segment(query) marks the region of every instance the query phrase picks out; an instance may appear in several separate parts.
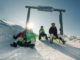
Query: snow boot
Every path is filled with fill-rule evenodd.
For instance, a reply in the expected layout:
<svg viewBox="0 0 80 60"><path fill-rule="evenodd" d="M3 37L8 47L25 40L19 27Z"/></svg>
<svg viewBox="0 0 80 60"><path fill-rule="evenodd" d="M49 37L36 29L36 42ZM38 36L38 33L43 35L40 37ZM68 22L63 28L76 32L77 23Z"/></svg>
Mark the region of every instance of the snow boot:
<svg viewBox="0 0 80 60"><path fill-rule="evenodd" d="M41 37L39 37L39 40L41 40Z"/></svg>
<svg viewBox="0 0 80 60"><path fill-rule="evenodd" d="M30 47L30 48L34 48L35 46L35 44L31 44Z"/></svg>
<svg viewBox="0 0 80 60"><path fill-rule="evenodd" d="M9 44L13 47L17 47L17 43L13 42L13 44Z"/></svg>
<svg viewBox="0 0 80 60"><path fill-rule="evenodd" d="M67 41L63 41L65 40L60 37L59 39L61 40L64 45L66 42Z"/></svg>
<svg viewBox="0 0 80 60"><path fill-rule="evenodd" d="M25 45L21 42L23 41L18 41L17 44L18 45L22 47Z"/></svg>
<svg viewBox="0 0 80 60"><path fill-rule="evenodd" d="M62 41L64 45L65 43L67 42L63 40L64 41Z"/></svg>
<svg viewBox="0 0 80 60"><path fill-rule="evenodd" d="M12 37L16 40L18 38L15 36Z"/></svg>

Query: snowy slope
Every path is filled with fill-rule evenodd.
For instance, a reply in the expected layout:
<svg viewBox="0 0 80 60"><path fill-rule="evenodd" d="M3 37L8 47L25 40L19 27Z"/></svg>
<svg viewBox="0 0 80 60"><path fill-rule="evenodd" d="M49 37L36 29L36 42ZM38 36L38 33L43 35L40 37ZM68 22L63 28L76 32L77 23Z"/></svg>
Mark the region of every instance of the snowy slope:
<svg viewBox="0 0 80 60"><path fill-rule="evenodd" d="M74 47L79 48L80 48L80 36L68 36L64 38L66 39L65 40L68 42L66 43Z"/></svg>
<svg viewBox="0 0 80 60"><path fill-rule="evenodd" d="M35 48L34 49L22 47L17 46L19 47L15 48L9 46L11 45L8 45L14 41L15 40L11 37L14 35L17 33L18 33L23 30L23 28L17 25L12 25L8 23L1 21L0 22L0 60L80 60L80 48L76 46L75 48L74 45L68 44L69 41L71 41L69 37L65 37L65 39L67 42L67 44L66 45L56 44L55 43L51 44L46 40L42 40L40 41L37 39ZM78 36L75 40L78 41L79 40ZM73 41L74 39L71 40ZM78 37L78 40L77 39Z"/></svg>

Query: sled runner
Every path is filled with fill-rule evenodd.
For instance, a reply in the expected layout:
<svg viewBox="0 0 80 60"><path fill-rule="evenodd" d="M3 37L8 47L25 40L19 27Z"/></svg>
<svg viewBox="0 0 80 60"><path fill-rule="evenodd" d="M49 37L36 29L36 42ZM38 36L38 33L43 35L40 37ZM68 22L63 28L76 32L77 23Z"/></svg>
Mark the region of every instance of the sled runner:
<svg viewBox="0 0 80 60"><path fill-rule="evenodd" d="M53 43L54 40L59 41L59 44L61 41L64 45L66 42L63 37L62 35L58 35L57 39L53 34L49 34L51 35L48 37L48 41L49 39L50 43Z"/></svg>

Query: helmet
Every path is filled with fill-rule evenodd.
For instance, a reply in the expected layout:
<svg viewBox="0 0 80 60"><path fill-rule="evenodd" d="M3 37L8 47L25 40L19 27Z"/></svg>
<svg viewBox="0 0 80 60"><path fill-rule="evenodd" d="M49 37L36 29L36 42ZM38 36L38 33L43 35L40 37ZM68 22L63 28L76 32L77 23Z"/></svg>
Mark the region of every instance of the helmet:
<svg viewBox="0 0 80 60"><path fill-rule="evenodd" d="M52 24L51 22L51 25L55 25L54 21Z"/></svg>
<svg viewBox="0 0 80 60"><path fill-rule="evenodd" d="M40 27L43 28L43 26Z"/></svg>

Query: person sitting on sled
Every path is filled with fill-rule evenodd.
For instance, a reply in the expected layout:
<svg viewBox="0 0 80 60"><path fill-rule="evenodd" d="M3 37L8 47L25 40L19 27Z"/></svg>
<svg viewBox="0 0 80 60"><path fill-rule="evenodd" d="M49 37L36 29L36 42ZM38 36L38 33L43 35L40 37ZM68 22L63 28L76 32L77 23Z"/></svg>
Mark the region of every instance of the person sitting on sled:
<svg viewBox="0 0 80 60"><path fill-rule="evenodd" d="M50 38L50 43L54 42L53 41L53 39L59 39L64 43L66 42L61 38L58 36L57 29L55 25L55 23L51 23L51 26L49 30Z"/></svg>
<svg viewBox="0 0 80 60"><path fill-rule="evenodd" d="M39 40L41 40L41 37L44 36L45 36L46 40L48 40L47 35L44 30L43 26L42 25L39 31Z"/></svg>
<svg viewBox="0 0 80 60"><path fill-rule="evenodd" d="M55 38L58 38L57 29L55 25L55 23L51 23L51 26L49 30L49 34L51 35L51 34L55 36Z"/></svg>
<svg viewBox="0 0 80 60"><path fill-rule="evenodd" d="M24 33L23 32L25 31L19 33L15 36L12 37L16 40L11 44L10 43L11 46L16 47L17 47L17 45L23 46L21 45L23 45L22 42L24 40L23 35L24 37Z"/></svg>
<svg viewBox="0 0 80 60"><path fill-rule="evenodd" d="M10 44L12 45L10 46L17 47L17 45L29 47L34 47L35 45L36 36L35 35L31 30L27 30L26 33L26 37L24 38L25 33L24 35L25 32L24 31L19 33L17 36L14 36L14 39L17 39L12 43L14 44Z"/></svg>
<svg viewBox="0 0 80 60"><path fill-rule="evenodd" d="M31 29L28 29L26 33L25 46L28 47L32 47L32 49L35 45L36 40L36 36Z"/></svg>

